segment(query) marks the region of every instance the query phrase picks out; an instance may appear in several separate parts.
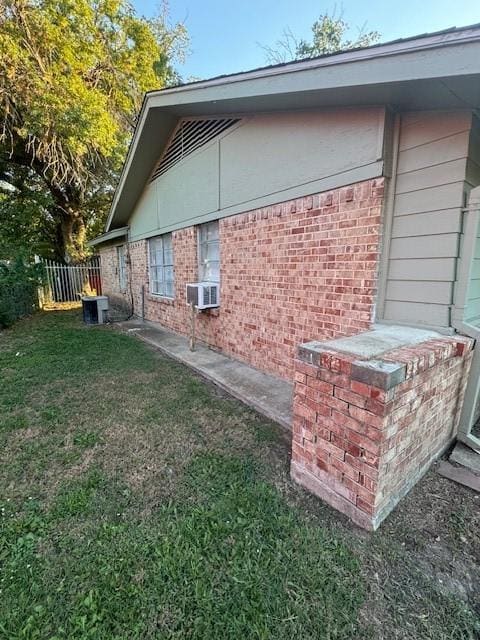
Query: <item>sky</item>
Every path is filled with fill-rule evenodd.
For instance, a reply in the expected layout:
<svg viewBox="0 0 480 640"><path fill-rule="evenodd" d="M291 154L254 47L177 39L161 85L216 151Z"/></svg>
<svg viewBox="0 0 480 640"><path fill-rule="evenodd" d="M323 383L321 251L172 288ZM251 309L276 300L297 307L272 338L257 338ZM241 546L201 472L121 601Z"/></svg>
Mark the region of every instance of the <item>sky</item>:
<svg viewBox="0 0 480 640"><path fill-rule="evenodd" d="M299 38L309 39L311 26L321 13L334 10L335 3L325 4L316 0L298 0L294 2L286 0L169 0L171 20L184 22L190 35L190 52L185 63L176 67L185 81L194 78L202 79L222 74L251 69L269 64L262 45L273 45L287 26ZM480 0L387 0L344 0L341 4L344 19L352 26L352 37L358 28L366 24L366 29L379 31L383 41L480 22ZM158 12L158 0L132 0L137 12L142 15L151 16Z"/></svg>

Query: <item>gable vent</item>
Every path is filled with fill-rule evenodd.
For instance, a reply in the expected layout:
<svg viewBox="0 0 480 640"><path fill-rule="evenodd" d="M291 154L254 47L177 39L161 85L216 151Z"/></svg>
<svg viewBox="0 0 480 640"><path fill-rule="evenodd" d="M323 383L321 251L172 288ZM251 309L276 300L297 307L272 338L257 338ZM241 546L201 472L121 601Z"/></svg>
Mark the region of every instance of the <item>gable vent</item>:
<svg viewBox="0 0 480 640"><path fill-rule="evenodd" d="M220 119L202 119L182 120L170 141L153 174L151 181L153 181L183 159L208 142L241 120L238 118L224 118Z"/></svg>

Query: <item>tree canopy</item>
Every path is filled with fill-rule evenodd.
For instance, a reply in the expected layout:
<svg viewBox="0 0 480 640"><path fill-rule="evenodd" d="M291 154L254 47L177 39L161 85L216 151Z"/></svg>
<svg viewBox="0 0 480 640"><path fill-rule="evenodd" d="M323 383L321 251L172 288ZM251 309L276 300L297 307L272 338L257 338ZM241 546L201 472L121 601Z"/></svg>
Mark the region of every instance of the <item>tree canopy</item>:
<svg viewBox="0 0 480 640"><path fill-rule="evenodd" d="M155 19L139 18L125 0L0 0L0 237L0 259L17 242L43 252L47 251L59 258L77 261L85 256L85 241L90 230L101 227L145 91L179 82L173 64L185 54L188 39L184 24L170 24L167 4Z"/></svg>
<svg viewBox="0 0 480 640"><path fill-rule="evenodd" d="M335 11L331 14L325 12L314 22L311 29L312 33L311 41L297 38L289 28L285 29L281 38L272 46L264 46L268 62L273 63L283 63L292 60L310 58L353 48L368 46L379 41L380 36L379 32L366 29L366 25L356 29L357 33L354 38L349 38L348 34L351 28L348 22L343 19L343 14L338 15Z"/></svg>

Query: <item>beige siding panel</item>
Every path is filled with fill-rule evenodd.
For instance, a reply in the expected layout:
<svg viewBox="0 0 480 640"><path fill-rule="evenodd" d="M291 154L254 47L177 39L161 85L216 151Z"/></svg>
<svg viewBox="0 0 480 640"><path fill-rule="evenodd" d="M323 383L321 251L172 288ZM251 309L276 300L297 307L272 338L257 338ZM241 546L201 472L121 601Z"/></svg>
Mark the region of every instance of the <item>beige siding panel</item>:
<svg viewBox="0 0 480 640"><path fill-rule="evenodd" d="M410 192L431 187L441 186L450 183L457 182L461 182L465 179L466 165L466 158L459 159L435 165L425 168L411 171L397 175L396 194Z"/></svg>
<svg viewBox="0 0 480 640"><path fill-rule="evenodd" d="M385 307L385 319L391 321L442 327L449 327L450 314L448 305L441 305L410 302L387 301Z"/></svg>
<svg viewBox="0 0 480 640"><path fill-rule="evenodd" d="M190 220L199 215L204 215L218 210L218 142L215 142L189 157L187 160L178 164L147 186L146 192L153 192L156 188L157 206L158 216L154 227L145 226L145 220L150 218L149 210L146 205L154 207L152 202L144 202L142 197L131 220L131 238L134 240L154 231L162 234L179 221L183 221L183 226L188 226Z"/></svg>
<svg viewBox="0 0 480 640"><path fill-rule="evenodd" d="M458 159L467 156L467 152L469 141L469 130L452 136L444 137L427 144L412 148L399 154L398 173L403 173L409 171L426 168L436 164L443 163Z"/></svg>
<svg viewBox="0 0 480 640"><path fill-rule="evenodd" d="M389 300L394 301L420 302L436 304L452 304L452 294L453 284L450 282L410 281L393 281L390 283L389 296Z"/></svg>
<svg viewBox="0 0 480 640"><path fill-rule="evenodd" d="M179 219L187 222L196 216L207 214L218 210L218 194L219 184L218 179L219 155L218 142L216 141L190 157L185 161L180 163L162 175L156 180L159 199L159 227L169 227Z"/></svg>
<svg viewBox="0 0 480 640"><path fill-rule="evenodd" d="M453 258L457 257L458 249L458 234L437 234L439 235L413 237L407 238L396 238L392 239L390 250L390 258L394 259L415 258L419 259L418 266L418 277L421 278L421 259L426 258ZM453 280L454 274L451 275Z"/></svg>
<svg viewBox="0 0 480 640"><path fill-rule="evenodd" d="M385 293L384 313L386 319L448 328L450 321L450 306L452 302L462 222L462 208L469 181L474 182L478 177L477 166L471 156L468 162L472 114L465 111L446 113L412 113L403 115L400 132L400 148L390 247L390 260Z"/></svg>
<svg viewBox="0 0 480 640"><path fill-rule="evenodd" d="M383 171L383 142L385 111L383 107L309 111L249 116L215 140L185 158L154 181L157 197L158 221L154 227L143 218L150 217L142 198L132 217L131 237L136 239L231 215L251 209L381 176Z"/></svg>
<svg viewBox="0 0 480 640"><path fill-rule="evenodd" d="M431 258L429 259L422 259L421 263L416 259L397 259L391 260L389 276L391 280L408 280L415 281L419 279L420 275L424 280L435 281L450 281L455 269L456 262L455 258Z"/></svg>
<svg viewBox="0 0 480 640"><path fill-rule="evenodd" d="M329 176L337 175L361 166L366 166L376 162L382 152L384 109L359 109L330 112L311 112L256 116L221 140L221 167L220 172L221 208L232 207L243 202L247 203L269 194L284 192L299 185L305 185L305 193L309 193L309 185ZM276 199L282 201L283 196Z"/></svg>
<svg viewBox="0 0 480 640"><path fill-rule="evenodd" d="M129 222L131 231L132 237L138 235L152 232L158 228L158 203L157 192L155 183L149 183L146 187L141 197Z"/></svg>
<svg viewBox="0 0 480 640"><path fill-rule="evenodd" d="M437 234L453 233L457 233L461 223L461 209L459 208L402 216L398 216L394 218L392 232L392 237L409 237L416 236L431 235L433 229Z"/></svg>
<svg viewBox="0 0 480 640"><path fill-rule="evenodd" d="M405 114L402 118L402 126L400 146L401 151L435 141L437 139L456 134L469 130L472 116L470 112L420 112Z"/></svg>
<svg viewBox="0 0 480 640"><path fill-rule="evenodd" d="M379 161L365 166L355 168L310 182L283 190L274 192L245 202L240 202L230 206L225 206L220 209L216 217L224 217L257 208L266 207L279 202L291 200L304 197L306 195L325 192L339 187L369 180L381 176L383 169L383 162Z"/></svg>
<svg viewBox="0 0 480 640"><path fill-rule="evenodd" d="M398 194L395 199L395 215L405 215L452 208L453 209L463 206L464 192L464 182L455 182L455 183L429 188L414 192Z"/></svg>

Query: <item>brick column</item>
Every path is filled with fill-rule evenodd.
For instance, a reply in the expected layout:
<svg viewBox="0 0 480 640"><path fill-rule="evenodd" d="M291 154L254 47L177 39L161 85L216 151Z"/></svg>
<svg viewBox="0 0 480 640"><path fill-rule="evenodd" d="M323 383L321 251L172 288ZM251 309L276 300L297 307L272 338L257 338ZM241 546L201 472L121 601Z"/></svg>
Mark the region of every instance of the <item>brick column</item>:
<svg viewBox="0 0 480 640"><path fill-rule="evenodd" d="M365 528L375 529L450 443L455 436L471 358L472 340L463 336L443 337L439 336L421 343L405 345L376 354L375 358L359 357L355 341L362 336L326 343L310 342L299 347L295 368L294 414L291 474L293 479ZM363 334L369 345L382 344L381 331ZM335 349L335 342L342 342L342 351ZM353 341L352 352L348 352L349 340Z"/></svg>

